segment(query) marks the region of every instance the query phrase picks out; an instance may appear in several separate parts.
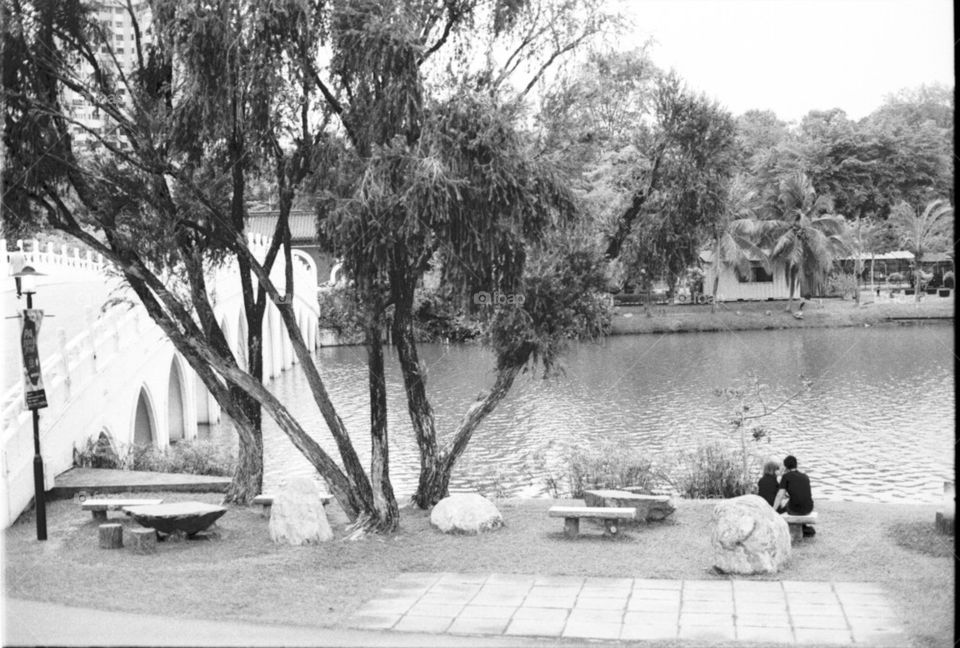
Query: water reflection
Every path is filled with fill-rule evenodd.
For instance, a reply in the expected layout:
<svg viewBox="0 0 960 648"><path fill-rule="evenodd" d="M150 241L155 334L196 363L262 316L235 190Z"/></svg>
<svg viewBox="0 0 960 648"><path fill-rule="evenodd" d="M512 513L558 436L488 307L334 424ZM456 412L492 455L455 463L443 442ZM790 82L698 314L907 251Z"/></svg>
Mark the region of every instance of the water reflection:
<svg viewBox="0 0 960 648"><path fill-rule="evenodd" d="M535 496L545 494L544 471L533 455L552 442L587 448L603 439L621 439L652 456L670 457L705 440L727 437L730 407L712 393L751 372L769 387L770 402L776 404L802 388L802 377L813 381L813 386L763 423L774 432L761 451L777 459L793 452L815 484L815 498L856 501L940 501L943 480L953 478L954 383L952 326L900 328L822 329L615 337L600 345L577 344L565 358L565 376L545 380L531 373L520 377L509 397L480 427L455 472L452 486L491 489L496 483L507 496ZM441 432L450 433L479 391L493 382L492 362L488 352L472 346L423 345L420 355L428 368L428 388ZM325 348L317 352L323 378L345 424L358 441L358 450L365 462L369 456L365 353L362 348ZM395 360L388 363L392 477L398 497L413 492L419 461L407 413L400 371ZM335 449L300 371L295 366L270 385L314 437L331 453ZM265 488L272 488L289 475L314 475L314 470L273 423L265 418Z"/></svg>

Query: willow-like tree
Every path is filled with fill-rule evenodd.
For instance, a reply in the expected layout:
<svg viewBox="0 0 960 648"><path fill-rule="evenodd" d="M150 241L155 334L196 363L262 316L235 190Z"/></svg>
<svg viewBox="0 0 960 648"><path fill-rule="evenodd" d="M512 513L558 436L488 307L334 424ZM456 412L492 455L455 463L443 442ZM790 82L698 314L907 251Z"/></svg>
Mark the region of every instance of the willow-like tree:
<svg viewBox="0 0 960 648"><path fill-rule="evenodd" d="M316 107L317 88L307 70L317 54L322 15L303 3L213 3L202 6L160 1L153 3L152 44L147 42L130 2L126 6L134 25L135 62L130 70L119 64L111 32L83 2L38 1L33 3L2 3L6 158L4 169L4 227L21 228L32 223L60 229L105 255L120 271L150 315L185 358L232 420L240 438L240 461L227 499L244 503L260 492L262 479L261 406L320 473L347 514L366 528L390 530L396 527L396 511L378 501L347 432L329 398L294 316L292 262L287 217L299 181L323 167L324 115ZM314 397L341 455L339 466L262 383L260 330L267 299L278 308ZM216 319L207 279L210 266L232 259L239 265L249 332L249 361L238 364ZM253 255L243 231L246 184L252 176L271 180L280 205L278 224L264 259ZM91 129L63 103L67 89L86 100L105 120L110 129ZM270 279L271 266L281 252L287 264L282 288ZM72 127L86 131L95 143L88 148L77 144Z"/></svg>
<svg viewBox="0 0 960 648"><path fill-rule="evenodd" d="M479 72L464 71L442 77L459 91L439 90L427 64L443 45L471 35L466 27L481 15L475 3L448 3L440 42L424 42L425 27L440 18L407 2L385 2L373 9L336 11L331 73L341 93L325 92L332 110L340 116L347 138L342 165L354 179L330 190L330 200L320 205L321 233L332 251L342 258L365 318L370 400L375 449L386 453L387 426L382 331L389 320L403 375L409 413L420 452L420 475L414 503L428 508L447 494L452 471L478 426L508 393L517 375L536 360L551 368L570 337L596 335L604 329L606 313L596 294L601 280L596 255L574 243L579 238L568 233L577 210L571 196L550 166L534 158L518 128L518 103L552 63L598 30L593 22L577 23L548 3L496 3L488 35L495 39L512 35L514 46L504 61L488 57L488 65ZM485 305L475 314L486 323L486 337L496 357L495 384L469 407L455 431L438 430L426 386L427 375L419 360L414 323L414 295L425 273L438 264L453 301L475 311L474 297L486 293L494 302L501 296L505 303ZM532 71L517 88L507 82L526 68ZM537 47L547 48L539 66L530 62ZM446 70L458 69L456 56L447 60ZM551 41L548 36L563 33L567 40Z"/></svg>

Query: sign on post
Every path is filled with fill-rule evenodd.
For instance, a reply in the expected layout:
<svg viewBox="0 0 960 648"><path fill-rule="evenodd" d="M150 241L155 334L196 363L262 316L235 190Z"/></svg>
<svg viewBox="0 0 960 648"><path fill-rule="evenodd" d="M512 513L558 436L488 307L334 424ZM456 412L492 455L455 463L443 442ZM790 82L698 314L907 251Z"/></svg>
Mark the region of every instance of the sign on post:
<svg viewBox="0 0 960 648"><path fill-rule="evenodd" d="M43 315L43 311L39 309L24 309L21 321L21 344L24 373L24 390L25 406L29 409L38 409L47 407L47 403L43 384L38 345L38 337Z"/></svg>

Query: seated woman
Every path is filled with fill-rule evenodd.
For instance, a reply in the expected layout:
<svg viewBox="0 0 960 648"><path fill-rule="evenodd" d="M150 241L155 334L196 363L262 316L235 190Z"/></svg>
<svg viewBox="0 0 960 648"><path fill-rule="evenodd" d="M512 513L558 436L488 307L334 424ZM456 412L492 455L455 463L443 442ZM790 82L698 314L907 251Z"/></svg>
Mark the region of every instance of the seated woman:
<svg viewBox="0 0 960 648"><path fill-rule="evenodd" d="M769 460L764 463L763 470L763 474L758 483L758 495L766 500L773 507L779 487L777 476L779 465L778 461Z"/></svg>

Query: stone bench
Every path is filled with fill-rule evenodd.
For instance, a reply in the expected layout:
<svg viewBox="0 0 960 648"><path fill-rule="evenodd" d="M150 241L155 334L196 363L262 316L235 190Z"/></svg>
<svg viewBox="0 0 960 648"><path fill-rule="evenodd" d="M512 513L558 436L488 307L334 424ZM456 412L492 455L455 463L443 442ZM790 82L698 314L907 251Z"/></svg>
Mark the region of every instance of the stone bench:
<svg viewBox="0 0 960 648"><path fill-rule="evenodd" d="M81 504L82 510L92 512L93 519L98 520L107 520L107 511L114 510L121 510L128 506L153 505L160 504L164 501L161 499L86 499Z"/></svg>
<svg viewBox="0 0 960 648"><path fill-rule="evenodd" d="M197 502L173 502L173 503L144 506L128 506L124 510L143 526L155 529L160 533L167 535L178 533L191 536L205 529L227 512L227 508L220 506Z"/></svg>
<svg viewBox="0 0 960 648"><path fill-rule="evenodd" d="M589 507L617 507L634 508L636 512L635 523L639 524L654 521L661 521L667 518L676 510L671 495L658 495L642 493L627 489L599 489L584 491L584 502Z"/></svg>
<svg viewBox="0 0 960 648"><path fill-rule="evenodd" d="M815 511L807 515L791 515L786 513L782 514L782 518L788 523L792 543L799 541L803 538L802 529L803 525L815 525L819 514Z"/></svg>
<svg viewBox="0 0 960 648"><path fill-rule="evenodd" d="M274 499L274 495L264 494L260 494L254 498L252 502L253 504L262 506L262 515L268 517L270 516L272 504ZM326 494L320 496L321 502L325 507L332 499L332 495Z"/></svg>
<svg viewBox="0 0 960 648"><path fill-rule="evenodd" d="M564 530L564 535L568 537L576 537L579 533L579 522L582 518L603 520L606 535L614 536L618 533L621 520L632 520L636 518L636 512L635 508L607 507L574 507L554 506L549 509L549 517L561 517L565 519Z"/></svg>

